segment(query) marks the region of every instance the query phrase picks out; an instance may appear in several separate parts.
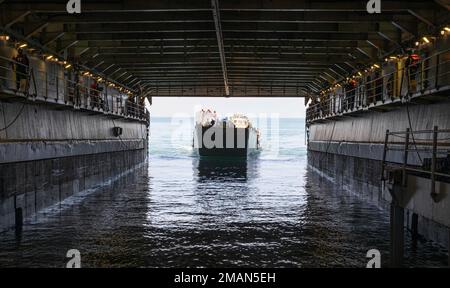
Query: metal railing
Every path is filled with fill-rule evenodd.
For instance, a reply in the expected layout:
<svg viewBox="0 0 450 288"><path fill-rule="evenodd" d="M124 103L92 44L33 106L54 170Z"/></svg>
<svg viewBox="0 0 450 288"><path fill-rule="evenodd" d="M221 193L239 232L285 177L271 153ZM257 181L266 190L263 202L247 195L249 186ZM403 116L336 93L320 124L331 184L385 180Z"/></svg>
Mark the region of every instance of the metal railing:
<svg viewBox="0 0 450 288"><path fill-rule="evenodd" d="M436 125L432 130L411 131L409 128L402 132L390 132L388 129L386 132L382 162L382 169L381 173L383 182L385 179L385 170L389 168L401 169L402 173L402 185L405 187L407 183L407 173L414 173L427 176L431 179L430 195L435 199L438 194L435 189L437 176L441 178L439 180L445 179L450 180L450 129L445 129L439 130ZM403 164L387 163L387 155L389 151L403 151ZM415 153L420 162L420 166L410 163L410 153ZM422 135L423 138L418 138L414 135ZM397 147L392 147L394 145Z"/></svg>
<svg viewBox="0 0 450 288"><path fill-rule="evenodd" d="M405 100L438 91L444 87L450 89L450 48L423 59L419 62L400 69L395 69L393 72L385 73L382 68L377 69L372 78L367 74L354 80L356 84L351 87L350 82L328 94L321 94L318 101L317 100L308 106L306 116L307 122L339 116L354 112Z"/></svg>
<svg viewBox="0 0 450 288"><path fill-rule="evenodd" d="M55 63L47 63L45 71L37 69L31 65L27 66L13 60L0 56L0 98L19 98L31 101L41 101L51 104L64 105L74 109L85 110L126 118L149 122L149 114L144 105L129 100L127 95L108 87L105 83L103 86L90 77L80 75L78 72L65 70Z"/></svg>

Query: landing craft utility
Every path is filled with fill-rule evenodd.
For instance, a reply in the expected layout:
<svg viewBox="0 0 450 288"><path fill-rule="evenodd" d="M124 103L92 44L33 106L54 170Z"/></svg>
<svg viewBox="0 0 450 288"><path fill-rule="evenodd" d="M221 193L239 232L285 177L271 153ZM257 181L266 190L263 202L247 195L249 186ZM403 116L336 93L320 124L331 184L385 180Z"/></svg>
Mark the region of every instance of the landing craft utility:
<svg viewBox="0 0 450 288"><path fill-rule="evenodd" d="M260 149L260 134L259 130L253 127L251 122L246 116L239 114L235 114L228 118L224 118L219 121L216 112L209 110L203 110L197 113L194 134L193 145L196 152L201 156L234 156L245 157L252 154Z"/></svg>

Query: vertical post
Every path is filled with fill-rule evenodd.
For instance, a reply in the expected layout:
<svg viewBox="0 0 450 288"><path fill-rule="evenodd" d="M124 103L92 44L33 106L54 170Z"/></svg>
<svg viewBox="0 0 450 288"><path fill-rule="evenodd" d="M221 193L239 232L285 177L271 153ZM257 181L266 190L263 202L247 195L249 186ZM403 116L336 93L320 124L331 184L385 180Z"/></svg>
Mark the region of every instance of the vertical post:
<svg viewBox="0 0 450 288"><path fill-rule="evenodd" d="M389 132L389 129L387 130L386 131L384 147L382 162L381 177L381 181L385 181L384 174L386 162L387 153L388 149Z"/></svg>
<svg viewBox="0 0 450 288"><path fill-rule="evenodd" d="M436 60L435 77L435 84L433 88L438 89L439 70L440 54L437 54L436 56Z"/></svg>
<svg viewBox="0 0 450 288"><path fill-rule="evenodd" d="M406 169L408 162L408 156L409 144L410 128L407 128L406 131L405 140L404 151L404 155L402 171L402 186L405 187L406 187L407 180L406 173Z"/></svg>
<svg viewBox="0 0 450 288"><path fill-rule="evenodd" d="M413 240L416 240L418 235L418 214L414 213L412 213L411 220L411 231Z"/></svg>
<svg viewBox="0 0 450 288"><path fill-rule="evenodd" d="M15 208L15 227L17 231L21 231L23 226L23 211L21 207L17 208Z"/></svg>
<svg viewBox="0 0 450 288"><path fill-rule="evenodd" d="M431 170L431 196L434 198L437 194L435 190L435 181L436 163L437 145L438 131L438 127L436 126L434 126L433 131L432 157Z"/></svg>
<svg viewBox="0 0 450 288"><path fill-rule="evenodd" d="M48 98L48 79L47 66L46 69L44 73L45 79L45 100L49 99Z"/></svg>
<svg viewBox="0 0 450 288"><path fill-rule="evenodd" d="M404 245L404 208L399 206L394 200L391 204L390 215L390 226L391 234L390 232L391 242L390 252L391 256L391 267L401 267L403 263Z"/></svg>
<svg viewBox="0 0 450 288"><path fill-rule="evenodd" d="M59 81L58 72L56 75L56 102L59 102Z"/></svg>
<svg viewBox="0 0 450 288"><path fill-rule="evenodd" d="M88 109L92 110L93 108L91 102L92 98L91 100L91 87L90 78L88 78L87 85L87 109Z"/></svg>
<svg viewBox="0 0 450 288"><path fill-rule="evenodd" d="M108 96L108 91L109 90L105 89L105 95L104 100L105 98L104 102L105 100L104 109L107 111L109 111L109 107ZM112 104L113 106L113 103Z"/></svg>

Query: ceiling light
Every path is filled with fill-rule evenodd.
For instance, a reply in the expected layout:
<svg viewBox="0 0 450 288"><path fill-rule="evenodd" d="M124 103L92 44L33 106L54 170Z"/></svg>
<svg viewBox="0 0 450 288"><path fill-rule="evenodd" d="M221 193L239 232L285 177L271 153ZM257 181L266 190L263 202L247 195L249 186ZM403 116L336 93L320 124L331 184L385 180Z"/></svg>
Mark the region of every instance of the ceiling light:
<svg viewBox="0 0 450 288"><path fill-rule="evenodd" d="M427 43L430 43L430 40L426 37L421 38Z"/></svg>

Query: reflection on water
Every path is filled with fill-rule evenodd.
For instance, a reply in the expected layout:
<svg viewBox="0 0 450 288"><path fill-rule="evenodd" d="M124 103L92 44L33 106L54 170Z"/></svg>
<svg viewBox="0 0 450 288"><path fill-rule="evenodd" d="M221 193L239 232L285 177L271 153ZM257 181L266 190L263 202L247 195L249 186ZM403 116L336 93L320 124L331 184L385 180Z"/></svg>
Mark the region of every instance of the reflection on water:
<svg viewBox="0 0 450 288"><path fill-rule="evenodd" d="M250 183L259 177L259 168L260 164L258 156L251 156L253 157L243 158L235 157L235 158L195 157L192 158L192 164L194 175L198 183L211 184L225 182L247 183L246 182Z"/></svg>
<svg viewBox="0 0 450 288"><path fill-rule="evenodd" d="M304 167L299 170L285 169L284 177L263 176L270 167L280 168L281 163L261 162L257 165L235 162L229 165L194 159L186 159L172 163L162 162L151 168L143 167L107 187L69 203L57 213L50 213L25 226L20 241L12 232L0 234L0 267L27 266L64 267L66 250L75 248L81 251L83 267L237 267L364 267L366 262L365 253L372 248L381 249L384 265L388 260L388 214L375 206L368 204ZM445 265L446 256L429 243L419 243L413 251L411 239L407 238L407 266L434 266ZM172 175L167 174L171 165L177 167ZM269 185L278 180L279 190Z"/></svg>
<svg viewBox="0 0 450 288"><path fill-rule="evenodd" d="M234 158L204 157L200 157L198 158L193 158L193 165L194 169L197 174L198 178L197 180L199 183L203 183L211 181L232 182L237 181L247 181L247 159L238 157Z"/></svg>

